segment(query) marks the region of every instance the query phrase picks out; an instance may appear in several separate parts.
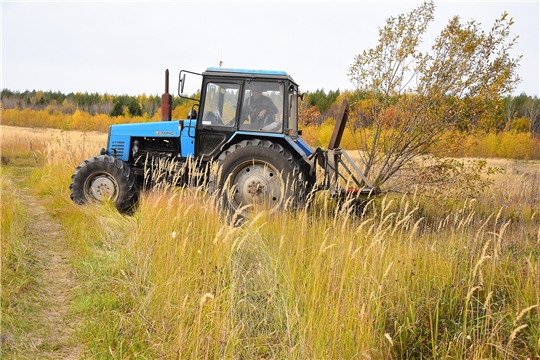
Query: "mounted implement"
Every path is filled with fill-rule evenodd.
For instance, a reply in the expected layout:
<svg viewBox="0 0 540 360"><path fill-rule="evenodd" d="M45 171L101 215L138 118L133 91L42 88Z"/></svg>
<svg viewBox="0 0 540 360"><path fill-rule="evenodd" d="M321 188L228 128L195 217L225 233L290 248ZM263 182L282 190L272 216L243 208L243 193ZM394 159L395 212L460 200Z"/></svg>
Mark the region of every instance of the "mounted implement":
<svg viewBox="0 0 540 360"><path fill-rule="evenodd" d="M184 70L180 71L178 95L182 97L186 74L202 76L201 96L192 107L186 120L171 120L171 97L168 92L168 70L166 74L165 93L162 97L162 122L112 125L109 130L107 148L102 149L99 155L85 161L75 170L70 187L72 200L78 204L111 199L120 211L127 211L137 202L139 191L147 185L156 185L163 181L180 186L203 185L219 199L223 209L241 213L249 209L272 211L302 205L311 192L327 189L332 197L365 199L378 193L345 151L339 147L348 115L348 104L344 101L328 150L314 149L302 139L298 126L298 86L291 76L282 71L209 68L201 74ZM344 183L352 183L353 187L343 186Z"/></svg>

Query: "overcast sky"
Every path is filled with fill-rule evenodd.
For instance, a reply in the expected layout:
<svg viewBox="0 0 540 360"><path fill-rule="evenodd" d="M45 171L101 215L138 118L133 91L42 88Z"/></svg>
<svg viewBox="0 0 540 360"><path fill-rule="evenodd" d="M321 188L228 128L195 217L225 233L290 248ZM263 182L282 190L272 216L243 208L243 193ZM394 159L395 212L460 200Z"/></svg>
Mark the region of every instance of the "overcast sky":
<svg viewBox="0 0 540 360"><path fill-rule="evenodd" d="M34 90L72 92L91 92L134 95L163 93L165 68L171 71L171 92L176 93L179 71L183 69L199 72L223 62L223 67L284 70L300 84L301 91L352 89L347 73L356 55L377 44L379 29L388 17L408 12L420 5L422 1L276 2L106 2L44 2L2 1L1 87L17 91ZM539 96L539 1L436 1L435 19L424 42L429 45L453 15L459 15L463 23L473 19L481 22L486 32L505 10L516 21L511 31L520 37L513 53L514 57L524 55L517 73L524 79L515 92ZM199 86L189 78L187 92L193 93Z"/></svg>

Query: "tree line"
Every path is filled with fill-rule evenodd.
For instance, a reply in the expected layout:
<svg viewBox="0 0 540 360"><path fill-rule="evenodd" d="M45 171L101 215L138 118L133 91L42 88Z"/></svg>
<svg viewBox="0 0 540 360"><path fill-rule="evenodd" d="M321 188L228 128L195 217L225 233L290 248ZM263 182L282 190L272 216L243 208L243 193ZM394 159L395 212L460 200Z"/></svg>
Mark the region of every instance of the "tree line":
<svg viewBox="0 0 540 360"><path fill-rule="evenodd" d="M161 95L148 95L144 94L136 96L125 95L117 95L82 92L70 93L66 94L59 92L35 90L22 92L6 89L2 89L1 94L2 105L4 109L13 109L22 110L26 109L37 110L43 110L47 108L54 109L66 114L74 114L76 110L84 111L92 115L105 114L111 116L119 116L126 115L153 118L161 107ZM183 104L189 100L173 96L172 106L174 108ZM197 97L199 94L195 94L190 97Z"/></svg>
<svg viewBox="0 0 540 360"><path fill-rule="evenodd" d="M494 103L485 105L490 107L490 111L481 115L467 115L460 118L453 126L456 129L466 132L481 130L487 133L491 131L495 132L508 131L530 133L534 137L540 135L540 99L536 96L531 96L523 93L519 95L507 96ZM348 118L354 128L365 127L370 125L364 113L368 111L372 103L373 95L365 91L341 92L339 90L326 93L322 89L312 93L307 93L307 101L300 103L300 121L302 125L313 126L321 126L329 117L334 119L338 116L342 99L347 99L356 109L354 116ZM397 103L397 97L388 101Z"/></svg>
<svg viewBox="0 0 540 360"><path fill-rule="evenodd" d="M33 110L43 110L47 108L73 115L76 110L84 111L92 115L104 114L111 116L123 116L142 117L148 119L152 118L160 111L161 103L161 96L144 94L136 96L124 95L117 95L82 92L64 94L62 92L27 90L23 92L2 89L1 94L2 109ZM495 131L529 132L533 137L540 134L540 99L536 96L531 96L524 93L516 96L508 96L502 99L496 104L492 104L493 111L488 116L478 117L463 117L455 126L463 131L482 130L486 132ZM307 97L300 105L300 121L303 126L320 126L329 118L336 118L343 99L347 99L358 107L362 107L362 102L367 103L371 97L366 91L342 92L338 89L326 92L323 88L315 91L306 93ZM186 104L191 101L173 95L172 109L179 107L187 109ZM354 127L366 126L364 117L360 114L358 117L349 119ZM190 96L197 99L199 93Z"/></svg>

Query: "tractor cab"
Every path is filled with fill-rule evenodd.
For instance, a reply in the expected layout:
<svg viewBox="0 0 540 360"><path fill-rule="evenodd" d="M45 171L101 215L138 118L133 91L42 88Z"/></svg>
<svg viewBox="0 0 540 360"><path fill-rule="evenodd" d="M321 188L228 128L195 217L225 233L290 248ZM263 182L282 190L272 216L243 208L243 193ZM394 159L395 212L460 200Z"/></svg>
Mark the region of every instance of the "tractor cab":
<svg viewBox="0 0 540 360"><path fill-rule="evenodd" d="M224 145L230 142L233 137L238 137L237 141L258 136L281 138L287 137L294 142L298 136L298 120L297 116L298 102L298 86L291 77L284 71L250 70L217 68L208 68L202 75L201 99L198 105L198 113L192 110L191 117L196 117L196 131L191 132L195 139L194 151L196 157L200 157L204 160L209 160L220 153ZM185 80L185 71L180 71L179 97L182 91Z"/></svg>

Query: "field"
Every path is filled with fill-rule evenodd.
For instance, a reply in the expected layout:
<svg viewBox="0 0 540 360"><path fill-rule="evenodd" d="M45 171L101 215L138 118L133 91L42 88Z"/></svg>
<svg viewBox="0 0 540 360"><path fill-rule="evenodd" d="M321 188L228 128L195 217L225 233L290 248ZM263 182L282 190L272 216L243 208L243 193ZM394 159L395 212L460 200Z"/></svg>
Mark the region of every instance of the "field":
<svg viewBox="0 0 540 360"><path fill-rule="evenodd" d="M402 359L418 358L491 359L540 359L540 161L488 160L505 171L494 175L494 185L475 198L387 194L369 204L363 216L354 216L347 208L338 209L328 200L320 197L312 207L293 212L257 215L238 228L230 225L215 208L203 189L162 189L144 193L139 207L132 215L121 215L109 204L77 206L69 200L69 181L76 166L105 146L106 134L40 130L2 126L2 256L2 358L181 359Z"/></svg>

